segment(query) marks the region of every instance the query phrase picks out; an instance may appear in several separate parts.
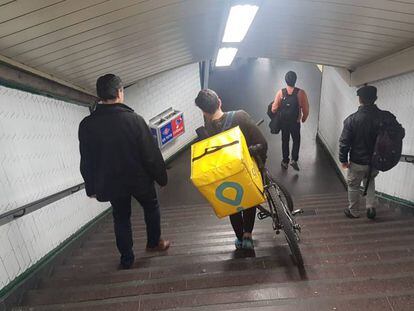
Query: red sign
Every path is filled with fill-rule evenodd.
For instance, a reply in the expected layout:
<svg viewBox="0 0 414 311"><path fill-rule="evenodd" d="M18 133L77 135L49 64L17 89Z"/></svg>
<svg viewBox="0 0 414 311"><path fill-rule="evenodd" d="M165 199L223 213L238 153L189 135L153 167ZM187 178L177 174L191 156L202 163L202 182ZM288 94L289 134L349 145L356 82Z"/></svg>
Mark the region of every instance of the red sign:
<svg viewBox="0 0 414 311"><path fill-rule="evenodd" d="M172 120L171 125L172 125L173 135L174 138L179 136L183 134L184 132L184 125L183 116L181 115Z"/></svg>

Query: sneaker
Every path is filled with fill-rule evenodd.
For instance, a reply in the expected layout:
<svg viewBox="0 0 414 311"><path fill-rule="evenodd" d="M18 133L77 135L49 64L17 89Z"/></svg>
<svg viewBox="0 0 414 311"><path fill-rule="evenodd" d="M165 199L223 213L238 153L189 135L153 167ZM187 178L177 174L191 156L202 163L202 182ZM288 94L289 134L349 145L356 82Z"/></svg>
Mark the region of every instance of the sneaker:
<svg viewBox="0 0 414 311"><path fill-rule="evenodd" d="M236 238L235 243L235 245L236 249L241 249L243 244L243 240Z"/></svg>
<svg viewBox="0 0 414 311"><path fill-rule="evenodd" d="M297 161L291 161L290 164L294 170L299 171L300 170L298 165Z"/></svg>
<svg viewBox="0 0 414 311"><path fill-rule="evenodd" d="M374 208L368 208L367 211L367 218L371 219L375 219L376 215L376 209Z"/></svg>
<svg viewBox="0 0 414 311"><path fill-rule="evenodd" d="M286 162L282 161L281 164L282 168L287 169L288 169L288 162Z"/></svg>
<svg viewBox="0 0 414 311"><path fill-rule="evenodd" d="M146 247L146 251L150 252L165 251L170 247L170 241L166 240L160 239L158 245L154 247Z"/></svg>
<svg viewBox="0 0 414 311"><path fill-rule="evenodd" d="M252 239L250 238L243 238L242 247L243 249L248 250L253 250L254 248L254 244Z"/></svg>
<svg viewBox="0 0 414 311"><path fill-rule="evenodd" d="M347 209L344 209L344 214L349 218L354 219L359 218L359 215L354 213L355 212L352 212L349 208L345 208Z"/></svg>

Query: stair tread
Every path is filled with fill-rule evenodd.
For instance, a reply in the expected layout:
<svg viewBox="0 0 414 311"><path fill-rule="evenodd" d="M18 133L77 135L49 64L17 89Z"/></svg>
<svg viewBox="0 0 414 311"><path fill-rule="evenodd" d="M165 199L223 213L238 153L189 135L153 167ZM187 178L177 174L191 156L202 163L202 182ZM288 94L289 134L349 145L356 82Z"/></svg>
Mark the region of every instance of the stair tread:
<svg viewBox="0 0 414 311"><path fill-rule="evenodd" d="M38 288L25 293L22 305L14 310L144 310L182 308L186 310L230 310L256 308L260 310L274 310L274 306L278 306L278 310L320 310L329 306L350 310L356 306L367 306L367 310L391 310L391 304L400 305L414 298L414 218L383 207L378 209L378 219L374 222L363 217L355 220L348 219L342 214L346 205L346 191L342 193L309 195L294 199L296 205L305 209L307 214L297 218L303 229L301 247L305 263L306 276L300 273L290 257L290 251L283 235L274 236L269 219L256 222L255 230L256 250L255 257L247 257L234 251L234 234L228 221L218 220L207 203L163 208L163 235L172 241L171 249L165 254L146 253L143 248L145 244L145 227L141 209L133 209L132 222L135 237L136 261L132 270L117 270L119 255L116 250L111 216L103 219L93 236L76 250L48 277L42 279ZM207 233L200 232L201 224Z"/></svg>

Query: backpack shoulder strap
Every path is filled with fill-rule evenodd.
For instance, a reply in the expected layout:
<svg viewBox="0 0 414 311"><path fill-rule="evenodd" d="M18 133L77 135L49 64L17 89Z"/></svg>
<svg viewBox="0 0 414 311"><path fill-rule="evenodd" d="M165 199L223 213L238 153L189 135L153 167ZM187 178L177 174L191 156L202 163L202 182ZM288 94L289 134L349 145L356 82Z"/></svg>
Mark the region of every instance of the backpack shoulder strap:
<svg viewBox="0 0 414 311"><path fill-rule="evenodd" d="M292 95L298 95L298 94L300 90L300 89L295 87L292 93Z"/></svg>
<svg viewBox="0 0 414 311"><path fill-rule="evenodd" d="M226 116L225 121L223 126L222 131L226 131L226 130L230 129L230 128L232 124L233 119L235 112L236 111L231 111L226 114Z"/></svg>
<svg viewBox="0 0 414 311"><path fill-rule="evenodd" d="M283 98L282 99L287 97L288 95L287 89L285 88L283 88L282 91Z"/></svg>

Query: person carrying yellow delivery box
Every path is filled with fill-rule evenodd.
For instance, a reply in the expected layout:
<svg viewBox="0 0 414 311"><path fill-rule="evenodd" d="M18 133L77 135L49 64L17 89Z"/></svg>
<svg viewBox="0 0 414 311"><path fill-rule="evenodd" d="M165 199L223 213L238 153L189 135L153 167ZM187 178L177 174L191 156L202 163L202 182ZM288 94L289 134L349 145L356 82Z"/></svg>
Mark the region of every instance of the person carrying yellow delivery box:
<svg viewBox="0 0 414 311"><path fill-rule="evenodd" d="M223 112L221 100L213 90L207 89L203 89L198 94L195 100L195 104L202 110L205 122L205 129L209 137L238 126L242 133L248 146L260 144L264 147L259 155L262 159L264 164L267 157L267 143L265 138L248 113L242 110L237 111ZM253 231L256 213L256 206L244 209L229 216L234 231L236 236L235 245L236 249L253 249L252 231ZM232 199L223 197L221 201L232 200L237 200L241 196L242 188L238 189L236 183L227 182L228 185L233 184L237 195Z"/></svg>

